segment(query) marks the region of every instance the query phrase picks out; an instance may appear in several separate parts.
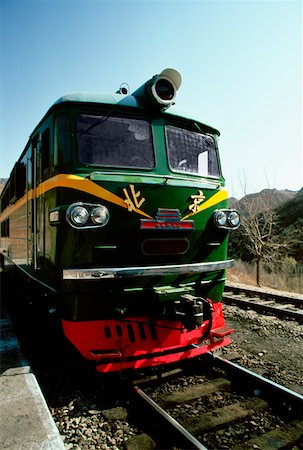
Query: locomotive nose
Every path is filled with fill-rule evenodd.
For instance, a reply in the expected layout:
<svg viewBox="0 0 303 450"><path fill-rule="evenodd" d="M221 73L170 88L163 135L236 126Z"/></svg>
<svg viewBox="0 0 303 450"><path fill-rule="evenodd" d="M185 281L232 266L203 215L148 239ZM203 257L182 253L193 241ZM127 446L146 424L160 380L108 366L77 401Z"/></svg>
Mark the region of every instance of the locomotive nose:
<svg viewBox="0 0 303 450"><path fill-rule="evenodd" d="M137 98L138 101L142 103L146 106L152 108L156 108L160 110L166 109L173 104L178 90L181 84L181 76L179 72L175 69L167 68L162 71L159 75L155 75L152 79L149 80L136 90L132 95Z"/></svg>

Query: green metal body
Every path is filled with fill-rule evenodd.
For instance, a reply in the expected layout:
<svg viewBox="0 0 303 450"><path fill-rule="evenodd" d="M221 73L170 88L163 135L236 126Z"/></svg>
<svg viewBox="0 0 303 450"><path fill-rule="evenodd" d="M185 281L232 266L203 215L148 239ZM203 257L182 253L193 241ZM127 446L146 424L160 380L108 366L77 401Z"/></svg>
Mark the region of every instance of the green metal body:
<svg viewBox="0 0 303 450"><path fill-rule="evenodd" d="M227 196L224 190L224 177L202 178L197 175L173 172L168 163L165 138L165 124L188 129L198 129L212 136L217 141L218 131L208 126L183 116L166 112L155 113L147 111L133 96L73 94L62 98L54 104L33 132L15 170L22 174L25 184L13 201L3 202L1 217L2 222L10 218L10 236L1 236L1 246L6 249L8 259L21 267L32 277L59 294L63 317L73 320L83 320L112 315L113 307L117 310L130 301L137 305L140 299L143 310L145 303L159 303L177 299L181 291L205 296L216 302L221 301L225 275L224 269L199 273L167 274L160 269L157 275L139 277L95 279L71 279L63 277L64 270L78 270L105 268L147 266L159 267L178 264L225 261L227 256L227 231L215 227L212 217L214 210L227 207ZM156 166L149 170L91 166L78 162L75 126L79 113L95 115L114 115L147 120L151 125ZM110 221L105 227L93 229L75 229L68 224L65 217L67 208L74 202L101 204L107 207L110 213ZM140 228L142 219L154 220L159 208L179 210L181 221L194 221L194 230L159 229L147 230ZM71 153L62 163L54 161L55 120L62 115L69 118L71 135L70 145ZM151 254L145 252L142 246L146 240L150 240L149 249L155 241L160 248L168 242L181 246L183 251ZM47 128L49 135L49 158L47 168L43 169L43 150L39 144L43 133ZM58 221L50 223L50 213L58 210ZM199 196L196 213L191 208ZM127 202L127 198L132 201L133 209ZM136 201L141 204L139 208L134 206ZM6 195L5 189L2 198Z"/></svg>

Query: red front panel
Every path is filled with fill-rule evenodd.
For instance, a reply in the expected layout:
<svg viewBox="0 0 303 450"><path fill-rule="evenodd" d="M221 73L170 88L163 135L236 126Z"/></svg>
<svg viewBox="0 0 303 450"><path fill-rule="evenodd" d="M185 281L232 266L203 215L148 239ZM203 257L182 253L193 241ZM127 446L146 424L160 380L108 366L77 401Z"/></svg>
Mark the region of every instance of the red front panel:
<svg viewBox="0 0 303 450"><path fill-rule="evenodd" d="M199 328L189 332L181 326L180 322L174 322L166 320L151 321L149 317L129 317L123 320L103 320L80 322L62 321L64 332L66 336L75 346L86 359L93 360L98 363L97 370L103 372L118 371L128 369L135 369L169 363L199 355L230 343L230 339L224 337L234 331L225 327L221 303L215 303L214 307L212 327L208 337L203 337L209 326L209 321L205 321Z"/></svg>

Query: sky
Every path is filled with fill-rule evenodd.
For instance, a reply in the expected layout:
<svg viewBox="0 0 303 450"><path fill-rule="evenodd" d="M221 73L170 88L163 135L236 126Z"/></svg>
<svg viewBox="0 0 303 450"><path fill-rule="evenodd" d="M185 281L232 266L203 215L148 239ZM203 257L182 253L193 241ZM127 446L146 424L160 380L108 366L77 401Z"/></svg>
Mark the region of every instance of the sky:
<svg viewBox="0 0 303 450"><path fill-rule="evenodd" d="M40 0L0 0L0 178L8 177L35 126L53 103L62 96L71 92L88 91L115 92L124 81L132 91L167 67L175 68L183 76L174 109L220 130L220 151L223 173L230 196L238 197L267 188L299 190L303 185L302 123L302 0Z"/></svg>

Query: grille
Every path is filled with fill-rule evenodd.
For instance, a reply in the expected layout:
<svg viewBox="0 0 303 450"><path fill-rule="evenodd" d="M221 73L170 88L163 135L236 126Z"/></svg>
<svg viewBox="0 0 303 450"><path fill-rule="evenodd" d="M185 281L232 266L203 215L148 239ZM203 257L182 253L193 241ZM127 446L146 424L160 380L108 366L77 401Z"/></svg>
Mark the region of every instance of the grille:
<svg viewBox="0 0 303 450"><path fill-rule="evenodd" d="M181 238L174 238L168 239L160 238L158 239L149 239L145 240L142 244L142 250L143 254L148 255L181 255L186 253L189 247L189 243L187 239Z"/></svg>
<svg viewBox="0 0 303 450"><path fill-rule="evenodd" d="M154 325L150 322L149 324L140 322L136 323L132 323L128 322L124 328L120 325L112 326L113 327L107 326L104 327L104 335L106 339L119 338L128 338L130 342L134 342L138 340L144 341L148 339L157 339L157 337Z"/></svg>

